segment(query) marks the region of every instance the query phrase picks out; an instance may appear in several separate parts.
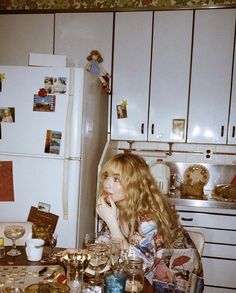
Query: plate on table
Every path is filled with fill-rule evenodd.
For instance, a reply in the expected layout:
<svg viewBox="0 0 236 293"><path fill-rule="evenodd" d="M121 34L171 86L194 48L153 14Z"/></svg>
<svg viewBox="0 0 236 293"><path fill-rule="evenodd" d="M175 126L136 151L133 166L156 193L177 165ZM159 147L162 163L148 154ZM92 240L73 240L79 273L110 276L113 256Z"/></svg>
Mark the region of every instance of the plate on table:
<svg viewBox="0 0 236 293"><path fill-rule="evenodd" d="M44 292L51 293L59 292L62 293L69 293L70 291L70 289L68 285L59 283L36 283L38 284L33 284L27 287L25 290L26 293Z"/></svg>
<svg viewBox="0 0 236 293"><path fill-rule="evenodd" d="M193 184L201 183L205 186L208 183L209 179L209 173L206 167L200 164L193 164L186 169L184 173L184 182L194 185Z"/></svg>

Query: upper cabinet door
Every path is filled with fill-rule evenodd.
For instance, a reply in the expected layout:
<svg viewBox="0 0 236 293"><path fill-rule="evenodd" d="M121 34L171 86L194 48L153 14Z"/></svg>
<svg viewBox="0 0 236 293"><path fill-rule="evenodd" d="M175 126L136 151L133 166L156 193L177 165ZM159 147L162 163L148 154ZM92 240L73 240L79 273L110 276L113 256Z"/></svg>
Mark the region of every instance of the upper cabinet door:
<svg viewBox="0 0 236 293"><path fill-rule="evenodd" d="M120 12L115 15L114 57L113 70L112 108L111 138L123 140L147 140L147 131L148 109L149 91L150 69L151 46L152 26L152 12Z"/></svg>
<svg viewBox="0 0 236 293"><path fill-rule="evenodd" d="M0 42L1 46L0 63L1 65L18 66L28 66L29 62L29 53L53 54L54 21L54 14L45 14L7 14L5 15L1 14L0 19Z"/></svg>
<svg viewBox="0 0 236 293"><path fill-rule="evenodd" d="M188 137L187 141L191 143L226 143L229 102L232 67L235 21L236 9L214 9L212 10L206 10L196 11L195 18L195 23L192 68L192 74L190 98L188 133Z"/></svg>
<svg viewBox="0 0 236 293"><path fill-rule="evenodd" d="M228 144L236 144L236 55L234 57L234 67L233 76L232 91L231 102L229 118L228 137ZM235 44L235 50L234 54L236 54L236 43Z"/></svg>
<svg viewBox="0 0 236 293"><path fill-rule="evenodd" d="M148 139L154 141L185 141L185 132L187 119L189 80L191 52L193 11L160 11L155 13L154 24L153 48L150 105L150 115L149 122Z"/></svg>
<svg viewBox="0 0 236 293"><path fill-rule="evenodd" d="M72 67L84 67L88 61L87 58L91 50L99 50L104 60L103 65L107 72L111 72L112 39L113 27L113 13L103 12L97 13L58 13L55 17L55 53L61 55L67 55L67 66Z"/></svg>
<svg viewBox="0 0 236 293"><path fill-rule="evenodd" d="M228 136L228 144L236 144L236 85L234 85L233 95L231 100L230 117L229 123ZM233 79L236 81L236 78ZM236 72L235 73L236 75Z"/></svg>

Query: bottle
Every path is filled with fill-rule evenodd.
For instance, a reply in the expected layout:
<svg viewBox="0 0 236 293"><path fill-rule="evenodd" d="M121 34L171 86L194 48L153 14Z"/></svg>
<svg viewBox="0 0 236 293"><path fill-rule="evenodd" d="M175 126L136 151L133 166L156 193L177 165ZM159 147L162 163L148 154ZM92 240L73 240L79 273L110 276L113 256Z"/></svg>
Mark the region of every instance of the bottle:
<svg viewBox="0 0 236 293"><path fill-rule="evenodd" d="M110 271L105 274L105 279L106 293L112 293L114 292L119 293L123 293L125 289L126 279L126 275L124 271L122 270L113 270L115 271Z"/></svg>
<svg viewBox="0 0 236 293"><path fill-rule="evenodd" d="M144 284L144 280L143 263L143 259L138 257L132 257L128 258L128 263L125 268L126 278L125 292L128 293L137 293L142 292Z"/></svg>
<svg viewBox="0 0 236 293"><path fill-rule="evenodd" d="M4 258L5 256L5 251L4 242L4 238L2 237L0 237L0 258Z"/></svg>

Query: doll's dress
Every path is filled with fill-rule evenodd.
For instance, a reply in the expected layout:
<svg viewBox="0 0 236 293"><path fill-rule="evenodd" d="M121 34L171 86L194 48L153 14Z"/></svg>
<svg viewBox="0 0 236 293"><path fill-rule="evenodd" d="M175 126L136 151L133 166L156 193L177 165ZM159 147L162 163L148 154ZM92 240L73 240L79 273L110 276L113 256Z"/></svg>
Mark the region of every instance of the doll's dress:
<svg viewBox="0 0 236 293"><path fill-rule="evenodd" d="M100 68L99 64L97 60L91 60L91 63L90 72L95 75L100 75Z"/></svg>

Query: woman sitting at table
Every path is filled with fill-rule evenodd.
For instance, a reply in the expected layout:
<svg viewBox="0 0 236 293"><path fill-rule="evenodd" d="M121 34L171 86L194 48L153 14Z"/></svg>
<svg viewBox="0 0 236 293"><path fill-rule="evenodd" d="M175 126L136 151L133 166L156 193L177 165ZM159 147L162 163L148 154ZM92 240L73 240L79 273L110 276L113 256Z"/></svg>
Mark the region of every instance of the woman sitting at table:
<svg viewBox="0 0 236 293"><path fill-rule="evenodd" d="M99 195L96 211L105 224L102 230L105 234L112 238L122 238L129 254L138 256L143 258L144 262L145 276L158 292L193 292L192 287L198 293L203 291L203 280L202 267L200 257L195 247L188 234L179 223L176 211L170 207L169 203L161 193L155 181L145 160L137 155L129 153L116 155L107 162L101 171Z"/></svg>

